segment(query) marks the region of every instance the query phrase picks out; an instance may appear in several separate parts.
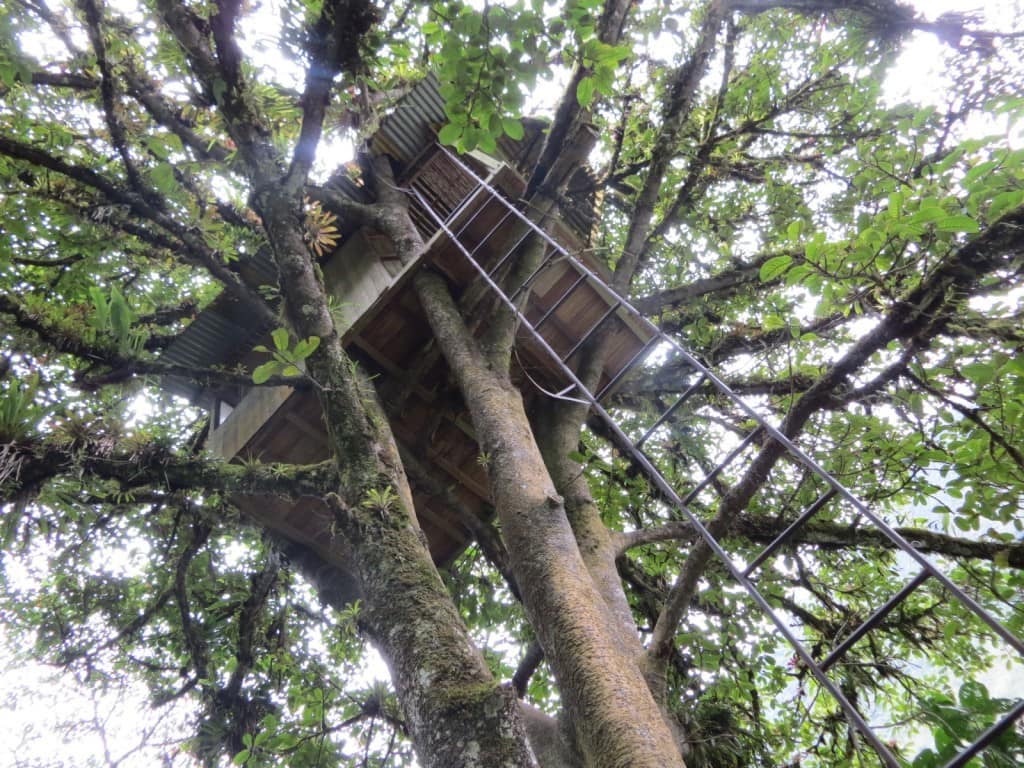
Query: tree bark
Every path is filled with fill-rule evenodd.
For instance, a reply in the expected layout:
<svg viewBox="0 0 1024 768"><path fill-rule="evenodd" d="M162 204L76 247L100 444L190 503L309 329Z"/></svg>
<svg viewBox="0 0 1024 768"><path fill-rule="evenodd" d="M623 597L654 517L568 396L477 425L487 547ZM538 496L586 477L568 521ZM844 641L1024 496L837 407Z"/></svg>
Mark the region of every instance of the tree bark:
<svg viewBox="0 0 1024 768"><path fill-rule="evenodd" d="M634 659L624 653L614 627L618 623L597 591L583 561L562 502L547 471L525 413L520 393L511 384L505 370L492 368L468 332L442 277L424 270L415 277L415 287L435 335L468 405L489 472L492 495L507 543L514 576L522 594L524 605L557 680L584 765L602 767L683 766L675 739L650 693Z"/></svg>

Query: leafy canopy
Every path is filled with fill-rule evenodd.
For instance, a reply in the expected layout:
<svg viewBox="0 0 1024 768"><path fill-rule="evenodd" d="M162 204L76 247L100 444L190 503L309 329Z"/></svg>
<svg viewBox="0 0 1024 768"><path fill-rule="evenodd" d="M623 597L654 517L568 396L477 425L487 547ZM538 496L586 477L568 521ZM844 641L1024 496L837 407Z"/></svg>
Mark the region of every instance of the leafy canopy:
<svg viewBox="0 0 1024 768"><path fill-rule="evenodd" d="M929 309L865 359L808 417L802 441L808 451L946 564L976 598L1021 635L1024 390L1020 240L992 235L1020 226L1024 194L1019 45L966 19L938 26L878 15L886 3L736 3L688 110L667 114L706 17L704 5L635 4L617 43L601 38L601 2L574 0L561 4L384 3L359 50L359 67L336 78L317 162L326 173L336 171L332 147L365 139L410 84L432 70L440 80L448 119L438 139L462 151L495 152L502 138L521 140L532 93L553 73L576 72L570 94L600 138L592 160L603 200L590 248L612 269L620 262L646 203L652 225L638 244L631 291L639 306L777 420L914 292ZM357 604L344 614L325 609L273 542L246 525L223 491L176 485L150 469L199 456L206 416L161 391L160 350L254 260L266 241L219 105L232 97L226 81L207 88L150 3L54 5L9 0L0 20L0 264L5 362L0 388L0 481L5 572L0 613L12 646L102 688L143 685L158 709L180 707L196 724L182 746L169 760L181 764L408 765L412 760L393 693L367 673ZM695 765L857 765L862 758L834 707L785 651L761 616L712 565L676 634L669 697L689 728ZM1006 660L983 628L928 585L889 618L880 639L860 646L836 679L874 720L903 724L890 732L916 767L937 765L1009 708L1009 696L990 690ZM822 650L908 580L907 565L840 510L828 514L758 578L777 608L803 621L808 644ZM687 552L686 543L636 533L679 524L626 463L597 436L586 432L578 454L606 525L636 542L619 564L641 633L648 635ZM285 162L296 148L303 108L298 87L322 9L313 1L248 8L239 25L248 108ZM510 679L534 636L519 604L476 544L444 572L453 598L498 678ZM686 488L720 459L751 424L726 403L705 392L648 449L666 475ZM794 466L781 483L756 494L731 527L733 553L749 558L821 491ZM685 372L672 360L649 364L617 394L614 409L624 424L643 423L686 386ZM895 104L885 90L906 39L940 35L942 90ZM281 327L252 370L195 372L236 387L298 376L320 339L295 340ZM305 240L318 258L337 243L336 213L308 203ZM1009 730L978 764L1009 767L1024 759L1020 731ZM543 664L527 683L529 702L556 711L559 689ZM20 445L61 465L35 482L21 472ZM96 462L112 456L140 471L97 474ZM297 483L291 467L272 467L270 482ZM718 478L724 489L741 479L742 460ZM715 501L706 491L694 504L710 516ZM657 161L660 185L644 204ZM215 8L193 2L191 10L208 19ZM927 749L909 731L931 735Z"/></svg>

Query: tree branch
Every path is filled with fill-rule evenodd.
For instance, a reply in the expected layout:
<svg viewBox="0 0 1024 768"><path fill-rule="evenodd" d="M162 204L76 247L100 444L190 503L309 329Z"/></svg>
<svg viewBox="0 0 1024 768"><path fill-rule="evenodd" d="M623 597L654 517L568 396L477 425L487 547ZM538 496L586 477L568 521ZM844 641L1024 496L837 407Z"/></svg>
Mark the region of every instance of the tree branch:
<svg viewBox="0 0 1024 768"><path fill-rule="evenodd" d="M841 385L877 351L896 339L913 338L916 346L926 343L928 334L937 332L941 325L939 318L948 302L961 303L985 274L1024 256L1024 206L1009 213L946 259L901 300L895 303L875 329L858 340L792 407L780 427L782 434L791 439L795 438L811 416L829 402L835 389ZM711 558L712 550L701 538L691 549L653 633L649 654L663 663L670 650L675 630L693 598L701 575ZM707 526L712 536L720 537L728 531L733 521L767 479L772 468L785 451L781 444L772 439L761 449L740 481L721 499L717 513Z"/></svg>
<svg viewBox="0 0 1024 768"><path fill-rule="evenodd" d="M65 473L116 481L126 488L156 487L170 491L191 490L251 495L270 495L285 498L321 497L337 486L336 471L331 461L313 465L263 464L229 464L210 458L179 456L155 445L144 446L129 453L112 451L111 436L99 433L66 444L24 439L8 445L0 457L0 476L4 501L26 494L34 494L46 482Z"/></svg>
<svg viewBox="0 0 1024 768"><path fill-rule="evenodd" d="M277 318L257 292L245 285L236 274L223 265L218 254L190 229L183 226L164 213L155 209L139 195L122 190L111 181L90 169L68 163L41 150L0 134L0 154L52 170L100 193L111 203L128 207L136 214L158 226L176 237L195 259L200 263L233 295L242 300L253 310L260 322L269 325L277 324Z"/></svg>
<svg viewBox="0 0 1024 768"><path fill-rule="evenodd" d="M921 552L952 558L1004 562L1009 568L1024 569L1024 542L980 541L956 537L917 527L900 526L894 529ZM881 532L873 528L853 527L847 524L812 520L804 525L791 540L794 545L810 545L826 549L877 548L890 550L896 548L892 541ZM653 543L668 541L693 542L700 536L689 522L673 521L662 526L615 534L619 558L631 549ZM729 533L760 544L770 544L788 525L790 521L746 515L739 515L733 522Z"/></svg>

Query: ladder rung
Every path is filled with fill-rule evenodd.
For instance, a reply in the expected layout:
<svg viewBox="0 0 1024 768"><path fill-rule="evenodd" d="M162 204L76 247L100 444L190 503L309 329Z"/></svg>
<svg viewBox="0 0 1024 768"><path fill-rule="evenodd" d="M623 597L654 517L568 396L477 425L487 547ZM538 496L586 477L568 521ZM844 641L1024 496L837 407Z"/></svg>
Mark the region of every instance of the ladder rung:
<svg viewBox="0 0 1024 768"><path fill-rule="evenodd" d="M567 289L559 298L543 315L533 326L535 330L539 330L542 324L550 318L562 305L569 297L572 292L583 282L586 280L586 274L581 274Z"/></svg>
<svg viewBox="0 0 1024 768"><path fill-rule="evenodd" d="M820 666L823 670L827 670L837 661L859 640L876 626L897 606L902 602L926 580L931 574L925 569L893 596L852 633L821 662Z"/></svg>
<svg viewBox="0 0 1024 768"><path fill-rule="evenodd" d="M622 304L622 300L617 300L606 310L598 320L577 342L562 359L563 363L569 359L581 348L606 320L614 314Z"/></svg>
<svg viewBox="0 0 1024 768"><path fill-rule="evenodd" d="M797 517L785 530L757 555L744 571L743 575L748 577L755 570L780 547L788 541L808 520L819 512L837 493L836 488L830 488L820 496Z"/></svg>
<svg viewBox="0 0 1024 768"><path fill-rule="evenodd" d="M555 248L551 253L543 258L538 266L523 282L514 292L507 297L511 303L515 303L520 293L525 289L530 288L533 280L550 265L555 255L559 252Z"/></svg>
<svg viewBox="0 0 1024 768"><path fill-rule="evenodd" d="M642 357L644 357L655 344L661 341L661 335L653 335L637 352L609 381L596 395L595 399L600 401L606 393L610 391L633 367Z"/></svg>
<svg viewBox="0 0 1024 768"><path fill-rule="evenodd" d="M675 411L699 389L707 380L707 376L702 374L697 381L686 389L682 394L648 429L636 443L637 448L643 445L658 428L673 415Z"/></svg>
<svg viewBox="0 0 1024 768"><path fill-rule="evenodd" d="M688 504L716 478L762 431L760 427L757 427L746 436L715 468L702 479L700 483L683 498L683 503Z"/></svg>
<svg viewBox="0 0 1024 768"><path fill-rule="evenodd" d="M486 235L484 235L470 253L475 256L476 253L491 237L512 215L511 211L508 211L491 229ZM456 233L455 237L460 237L466 226L468 226L468 222Z"/></svg>
<svg viewBox="0 0 1024 768"><path fill-rule="evenodd" d="M1024 715L1024 699L1022 699L1001 719L988 728L971 744L951 761L944 766L944 768L962 768L976 755L987 747L1018 719Z"/></svg>
<svg viewBox="0 0 1024 768"><path fill-rule="evenodd" d="M498 261L493 268L488 271L488 276L494 276L510 257L528 237L532 232L528 227L523 235L514 243ZM542 265L545 263L547 256L540 261ZM477 245L477 249L485 242L483 241ZM475 255L476 247L473 252Z"/></svg>

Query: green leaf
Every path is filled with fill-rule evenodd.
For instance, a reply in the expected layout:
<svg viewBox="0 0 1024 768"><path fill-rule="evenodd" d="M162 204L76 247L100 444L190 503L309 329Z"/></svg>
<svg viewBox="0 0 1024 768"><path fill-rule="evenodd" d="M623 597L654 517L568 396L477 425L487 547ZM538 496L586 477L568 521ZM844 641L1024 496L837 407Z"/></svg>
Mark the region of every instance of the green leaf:
<svg viewBox="0 0 1024 768"><path fill-rule="evenodd" d="M593 101L595 89L595 84L593 79L589 77L584 77L577 86L576 95L578 103L584 108L588 108Z"/></svg>
<svg viewBox="0 0 1024 768"><path fill-rule="evenodd" d="M438 139L440 143L451 146L455 145L459 140L463 133L463 126L450 122L438 132Z"/></svg>
<svg viewBox="0 0 1024 768"><path fill-rule="evenodd" d="M513 118L503 118L501 122L505 134L514 140L521 140L524 136L524 129L521 121Z"/></svg>
<svg viewBox="0 0 1024 768"><path fill-rule="evenodd" d="M947 217L936 221L936 229L941 232L960 233L974 233L979 231L979 225L975 220L968 216L960 214Z"/></svg>
<svg viewBox="0 0 1024 768"><path fill-rule="evenodd" d="M786 273L785 282L787 286L797 285L805 278L813 272L813 268L806 264L799 264L794 266Z"/></svg>
<svg viewBox="0 0 1024 768"><path fill-rule="evenodd" d="M932 749L925 749L915 757L912 763L912 768L937 768L939 761L938 755Z"/></svg>
<svg viewBox="0 0 1024 768"><path fill-rule="evenodd" d="M89 288L89 295L92 301L93 307L93 321L96 328L100 330L107 330L109 327L109 302L105 293L102 289L97 286L93 286Z"/></svg>
<svg viewBox="0 0 1024 768"><path fill-rule="evenodd" d="M254 384L262 384L269 380L269 378L277 373L281 367L281 363L274 360L259 365L253 372L252 377Z"/></svg>
<svg viewBox="0 0 1024 768"><path fill-rule="evenodd" d="M306 339L299 342L292 352L293 359L300 361L309 357L319 346L320 342L320 338L316 336L311 336Z"/></svg>
<svg viewBox="0 0 1024 768"><path fill-rule="evenodd" d="M231 762L235 765L243 765L249 760L250 756L250 750L246 749L243 749L235 755Z"/></svg>
<svg viewBox="0 0 1024 768"><path fill-rule="evenodd" d="M289 346L289 334L287 330L283 328L278 328L273 331L271 335L275 348L279 351L287 351Z"/></svg>
<svg viewBox="0 0 1024 768"><path fill-rule="evenodd" d="M273 742L273 749L280 751L285 751L293 749L299 742L299 740L297 736L291 733L284 733L277 737Z"/></svg>
<svg viewBox="0 0 1024 768"><path fill-rule="evenodd" d="M111 289L110 310L110 326L115 338L122 346L127 342L132 321L132 312L124 296L115 286Z"/></svg>
<svg viewBox="0 0 1024 768"><path fill-rule="evenodd" d="M990 705L990 697L989 692L985 685L977 681L966 681L961 686L958 693L958 697L962 706L969 710L986 713Z"/></svg>
<svg viewBox="0 0 1024 768"><path fill-rule="evenodd" d="M1024 200L1024 190L1012 190L1014 191L1004 192L997 195L993 198L987 210L987 220L991 222L997 220L1007 212L1019 206Z"/></svg>
<svg viewBox="0 0 1024 768"><path fill-rule="evenodd" d="M969 363L961 367L961 372L968 378L980 386L985 386L991 383L995 377L998 370L998 366L985 362Z"/></svg>
<svg viewBox="0 0 1024 768"><path fill-rule="evenodd" d="M488 132L480 133L478 146L481 151L487 154L492 154L496 152L497 148L496 140L494 135Z"/></svg>
<svg viewBox="0 0 1024 768"><path fill-rule="evenodd" d="M766 282L774 279L782 275L788 268L793 260L792 256L788 254L783 254L769 259L760 267L759 274L761 282Z"/></svg>
<svg viewBox="0 0 1024 768"><path fill-rule="evenodd" d="M909 218L909 223L916 224L922 224L932 222L947 216L946 212L942 208L935 206L923 207Z"/></svg>
<svg viewBox="0 0 1024 768"><path fill-rule="evenodd" d="M149 175L151 181L158 190L165 195L174 192L177 187L173 166L167 163L159 163L150 170Z"/></svg>

